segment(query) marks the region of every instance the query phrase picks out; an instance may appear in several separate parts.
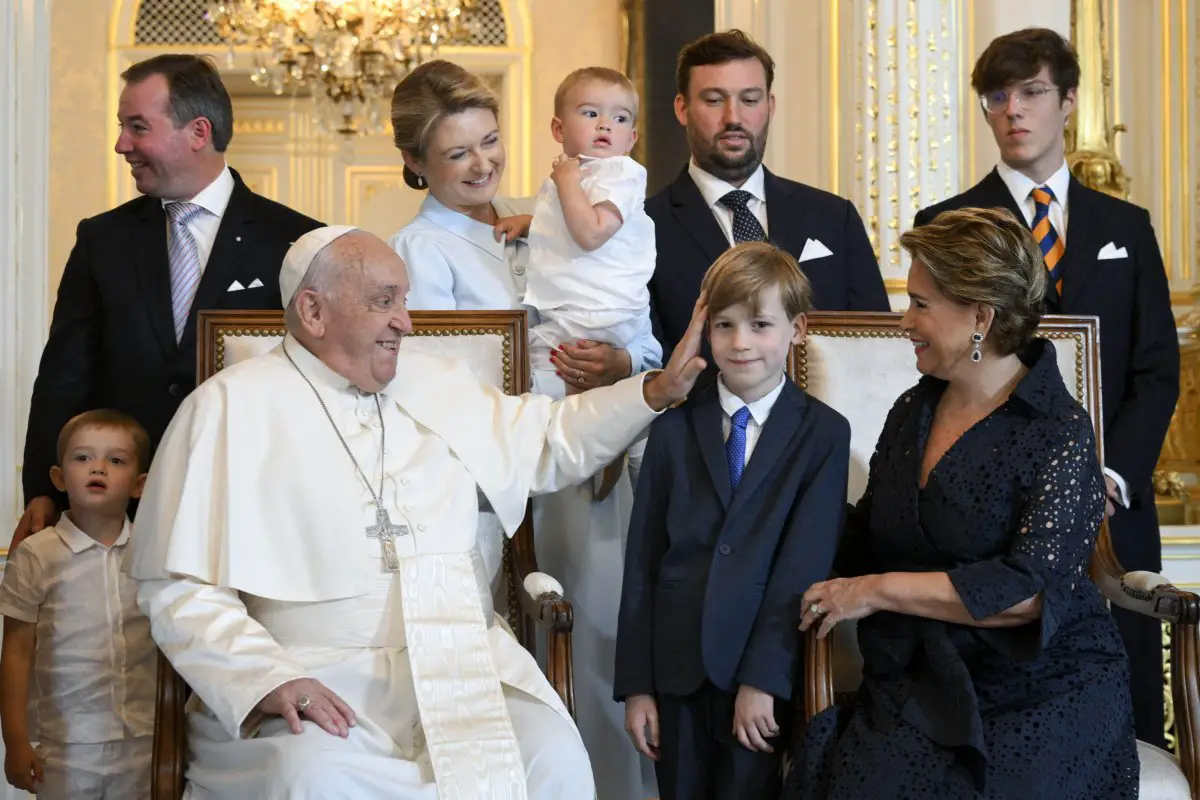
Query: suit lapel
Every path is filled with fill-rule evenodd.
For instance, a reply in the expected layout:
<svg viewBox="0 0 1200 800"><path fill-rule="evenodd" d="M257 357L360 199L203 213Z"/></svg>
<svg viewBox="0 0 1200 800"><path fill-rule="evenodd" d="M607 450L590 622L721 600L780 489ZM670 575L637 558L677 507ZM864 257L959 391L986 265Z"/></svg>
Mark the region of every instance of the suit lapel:
<svg viewBox="0 0 1200 800"><path fill-rule="evenodd" d="M221 220L214 243L193 301L181 345L194 341L196 334L196 321L198 310L216 308L236 275L241 262L242 250L248 237L247 226L253 222L253 195L237 174L233 172L235 184L228 204Z"/></svg>
<svg viewBox="0 0 1200 800"><path fill-rule="evenodd" d="M1063 261L1063 294L1060 311L1070 313L1074 299L1078 297L1082 286L1095 272L1095 258L1101 246L1100 240L1105 234L1103 223L1095 218L1095 192L1085 187L1072 176L1068 191L1068 218ZM1077 220L1072 227L1071 219Z"/></svg>
<svg viewBox="0 0 1200 800"><path fill-rule="evenodd" d="M725 508L729 506L732 494L726 457L723 430L723 411L720 404L715 381L697 399L691 414L691 421L703 460L709 472L716 492Z"/></svg>
<svg viewBox="0 0 1200 800"><path fill-rule="evenodd" d="M780 180L764 167L764 191L766 203L768 240L785 251L793 254L798 260L803 252L806 241L804 234L806 227L803 223L804 208L798 206L792 196L791 188Z"/></svg>
<svg viewBox="0 0 1200 800"><path fill-rule="evenodd" d="M140 209L136 210L137 221L133 238L133 260L139 286L147 301L144 306L164 351L171 354L179 348L175 338L171 301L170 270L167 246L167 220L160 201L150 197L143 197Z"/></svg>
<svg viewBox="0 0 1200 800"><path fill-rule="evenodd" d="M806 396L792 381L785 379L783 389L771 410L767 420L759 435L734 498L734 504L738 505L753 497L758 488L775 469L779 461L788 450L804 418L803 410L808 401Z"/></svg>
<svg viewBox="0 0 1200 800"><path fill-rule="evenodd" d="M683 229L696 243L706 256L705 268L729 248L729 244L717 221L685 167L681 174L669 189L672 208L672 214Z"/></svg>
<svg viewBox="0 0 1200 800"><path fill-rule="evenodd" d="M980 207L1004 208L1012 213L1020 223L1026 224L1024 214L1013 197L1007 186L999 175L997 170L994 168L977 186L981 196L980 202L976 204Z"/></svg>

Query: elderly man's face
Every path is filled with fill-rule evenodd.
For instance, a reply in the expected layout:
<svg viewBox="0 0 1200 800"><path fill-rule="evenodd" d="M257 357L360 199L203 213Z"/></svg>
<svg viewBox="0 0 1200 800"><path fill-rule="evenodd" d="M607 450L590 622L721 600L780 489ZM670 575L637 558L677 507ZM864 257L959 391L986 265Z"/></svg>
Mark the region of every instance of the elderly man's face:
<svg viewBox="0 0 1200 800"><path fill-rule="evenodd" d="M404 261L381 240L369 234L349 234L329 245L336 249L332 254L341 274L331 295L322 309L319 356L330 367L364 391L378 392L394 379L396 373L397 353L402 337L411 332L412 326L405 302L409 287Z"/></svg>

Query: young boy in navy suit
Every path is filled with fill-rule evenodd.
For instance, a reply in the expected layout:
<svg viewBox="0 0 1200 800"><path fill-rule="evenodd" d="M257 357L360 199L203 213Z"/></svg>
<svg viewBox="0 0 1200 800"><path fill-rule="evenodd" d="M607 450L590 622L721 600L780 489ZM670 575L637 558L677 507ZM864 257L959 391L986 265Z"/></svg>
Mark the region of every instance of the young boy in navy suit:
<svg viewBox="0 0 1200 800"><path fill-rule="evenodd" d="M799 678L801 597L810 584L828 577L843 521L850 440L849 423L837 412L798 389L784 374L789 349L804 340L812 297L810 284L790 254L765 242L744 242L720 256L703 279L712 354L720 372L718 380L657 420L651 429L630 525L618 628L614 698L626 703L626 728L636 748L654 761L662 800L760 800L776 796L792 691Z"/></svg>

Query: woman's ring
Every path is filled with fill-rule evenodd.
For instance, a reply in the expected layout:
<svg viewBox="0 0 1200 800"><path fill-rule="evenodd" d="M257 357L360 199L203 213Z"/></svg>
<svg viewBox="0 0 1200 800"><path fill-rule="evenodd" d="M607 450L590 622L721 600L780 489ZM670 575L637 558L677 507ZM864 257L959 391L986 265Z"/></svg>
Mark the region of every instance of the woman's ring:
<svg viewBox="0 0 1200 800"><path fill-rule="evenodd" d="M297 709L300 713L304 713L312 706L312 699L307 695L301 695L297 701Z"/></svg>
<svg viewBox="0 0 1200 800"><path fill-rule="evenodd" d="M809 605L809 612L816 616L823 616L825 612L822 609L818 603L814 602Z"/></svg>

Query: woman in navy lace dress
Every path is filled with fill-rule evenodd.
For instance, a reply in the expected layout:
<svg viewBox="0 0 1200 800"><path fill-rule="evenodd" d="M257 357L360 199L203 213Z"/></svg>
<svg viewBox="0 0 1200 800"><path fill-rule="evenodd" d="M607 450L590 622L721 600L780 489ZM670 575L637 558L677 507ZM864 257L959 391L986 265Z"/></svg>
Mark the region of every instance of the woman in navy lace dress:
<svg viewBox="0 0 1200 800"><path fill-rule="evenodd" d="M905 234L900 242L913 257L908 283L911 304L902 324L914 347L922 381L899 398L890 413L870 465L869 486L849 518L837 562L839 578L814 585L805 596L804 629L817 625L823 635L841 621L856 619L864 662L863 683L852 704L829 709L816 717L799 738L783 800L881 800L885 798L1099 800L1137 797L1138 771L1124 646L1087 569L1105 506L1105 487L1090 419L1063 384L1051 342L1034 338L1047 275L1028 230L1005 211L966 209L943 214L932 224Z"/></svg>

